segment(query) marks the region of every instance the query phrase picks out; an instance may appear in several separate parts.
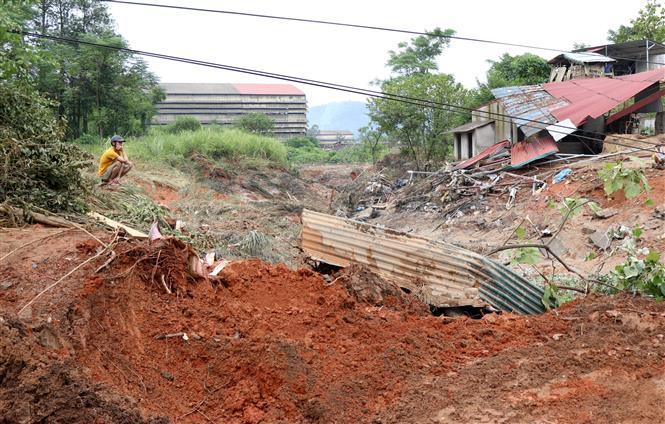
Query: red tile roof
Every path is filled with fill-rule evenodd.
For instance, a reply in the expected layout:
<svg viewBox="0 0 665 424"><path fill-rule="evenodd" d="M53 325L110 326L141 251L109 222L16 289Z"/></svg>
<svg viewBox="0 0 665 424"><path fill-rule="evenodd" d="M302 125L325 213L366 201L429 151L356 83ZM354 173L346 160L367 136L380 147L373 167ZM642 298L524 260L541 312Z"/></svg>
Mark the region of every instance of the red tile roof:
<svg viewBox="0 0 665 424"><path fill-rule="evenodd" d="M258 95L290 95L301 96L306 94L294 86L289 84L233 84L234 88L241 94Z"/></svg>

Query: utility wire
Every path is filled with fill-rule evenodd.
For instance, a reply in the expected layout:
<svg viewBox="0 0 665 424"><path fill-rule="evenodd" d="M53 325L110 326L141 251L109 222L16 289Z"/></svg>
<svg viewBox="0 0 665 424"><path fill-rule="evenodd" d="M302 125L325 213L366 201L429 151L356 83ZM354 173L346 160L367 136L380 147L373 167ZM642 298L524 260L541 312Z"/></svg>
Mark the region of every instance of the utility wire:
<svg viewBox="0 0 665 424"><path fill-rule="evenodd" d="M224 14L239 16L308 23L328 25L364 29L433 37L433 33L385 27L331 21L290 17L244 12L225 10L189 7L152 3L138 2L122 0L100 0L102 2L163 8L200 12ZM514 43L505 42L468 37L449 35L442 36L442 38L454 39L464 41L475 42L524 48L562 53L572 53L586 55L590 57L596 57L594 52L572 52L568 50ZM647 60L615 56L614 59L626 60L648 64L665 65L665 63L649 61Z"/></svg>
<svg viewBox="0 0 665 424"><path fill-rule="evenodd" d="M33 33L24 33L24 34L37 37L48 38L58 41L83 44L99 47L125 51L145 56L226 70L282 80L325 88L389 100L398 101L423 107L431 107L456 113L475 113L481 117L509 123L514 123L510 120L515 120L532 123L537 125L522 124L523 127L542 129L546 127L554 127L549 130L554 133L569 135L570 127L564 125L520 117L516 117L506 114L480 111L467 107L406 96L373 90L309 79L226 65L154 53L87 42L80 40ZM603 138L609 134L604 132L584 131L588 134L594 134ZM643 141L644 144L659 146L659 143ZM632 139L615 135L616 138L630 140ZM567 131L557 131L553 128L562 128ZM598 138L586 137L592 141ZM495 117L500 117L508 119L499 119ZM450 109L462 110L462 112ZM585 137L580 135L576 136Z"/></svg>
<svg viewBox="0 0 665 424"><path fill-rule="evenodd" d="M48 39L60 42L86 45L150 57L215 68L293 82L373 97L416 105L435 108L459 114L466 114L473 109L454 105L413 98L405 98L387 93L330 83L248 69L208 62L126 48L89 42L81 40L23 31L12 31L30 37ZM504 114L490 114L505 117L510 119L492 119L512 124L515 119L539 124L538 126L525 124L521 126L541 129L545 126L558 126L571 130L567 127L535 120L525 119ZM611 141L605 141L606 143L639 150L651 151L651 148L640 148ZM600 140L596 138L578 134L574 137L596 141ZM643 143L659 147L660 143L641 141ZM551 132L569 135L568 132L550 130ZM614 135L615 138L635 141L629 138ZM606 137L607 133L598 133L588 132Z"/></svg>

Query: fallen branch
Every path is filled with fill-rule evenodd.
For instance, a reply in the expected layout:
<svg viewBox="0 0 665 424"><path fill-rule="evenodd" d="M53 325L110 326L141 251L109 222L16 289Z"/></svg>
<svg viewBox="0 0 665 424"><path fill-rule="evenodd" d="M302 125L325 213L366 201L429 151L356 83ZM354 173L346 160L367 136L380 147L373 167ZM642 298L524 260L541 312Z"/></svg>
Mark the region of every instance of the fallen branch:
<svg viewBox="0 0 665 424"><path fill-rule="evenodd" d="M583 280L587 282L588 278L584 276L578 271L568 265L553 251L549 245L537 243L526 243L524 244L508 245L499 247L489 252L486 256L489 256L500 251L507 250L522 248L531 247L547 250L549 254L553 257L560 263L569 271L579 276Z"/></svg>
<svg viewBox="0 0 665 424"><path fill-rule="evenodd" d="M117 256L114 250L111 251L111 256L105 263L95 270L95 273L99 273L99 272L110 264Z"/></svg>
<svg viewBox="0 0 665 424"><path fill-rule="evenodd" d="M557 230L552 236L548 242L547 245L548 245L559 235L568 219L570 218L573 211L589 203L590 203L594 202L591 200L585 200L585 201L581 203L570 208L564 217Z"/></svg>
<svg viewBox="0 0 665 424"><path fill-rule="evenodd" d="M163 334L155 336L155 339L159 340L161 339L165 339L177 337L182 337L186 335L186 333L182 332L179 332L175 333Z"/></svg>

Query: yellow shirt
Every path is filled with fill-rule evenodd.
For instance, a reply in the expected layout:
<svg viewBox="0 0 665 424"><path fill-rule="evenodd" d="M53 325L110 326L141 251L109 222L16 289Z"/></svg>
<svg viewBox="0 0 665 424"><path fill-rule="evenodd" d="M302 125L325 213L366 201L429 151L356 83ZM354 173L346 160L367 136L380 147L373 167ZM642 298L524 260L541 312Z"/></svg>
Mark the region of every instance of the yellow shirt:
<svg viewBox="0 0 665 424"><path fill-rule="evenodd" d="M123 150L121 154L113 148L115 147L111 147L105 151L101 156L98 171L98 176L103 176L107 169L115 162L118 157L127 158Z"/></svg>

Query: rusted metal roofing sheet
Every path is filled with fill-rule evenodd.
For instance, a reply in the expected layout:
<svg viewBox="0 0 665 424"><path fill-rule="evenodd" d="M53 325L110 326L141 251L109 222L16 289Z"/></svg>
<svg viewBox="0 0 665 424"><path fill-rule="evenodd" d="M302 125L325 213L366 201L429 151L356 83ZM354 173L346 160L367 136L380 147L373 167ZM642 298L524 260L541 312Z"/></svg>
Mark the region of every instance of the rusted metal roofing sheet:
<svg viewBox="0 0 665 424"><path fill-rule="evenodd" d="M304 210L302 214L303 227L302 234L302 249L314 259L330 264L343 267L356 263L365 265L379 274L422 296L428 303L438 306L490 305L498 309L525 314L543 313L544 309L542 302L543 290L533 285L504 266L473 252L453 245L366 224L325 214Z"/></svg>
<svg viewBox="0 0 665 424"><path fill-rule="evenodd" d="M540 86L535 86L504 87L491 90L503 105L506 114L511 116L513 121L522 131L526 137L532 136L558 120L551 114L550 110L561 108L569 104L565 99L560 99L556 98L547 92Z"/></svg>
<svg viewBox="0 0 665 424"><path fill-rule="evenodd" d="M493 155L499 151L504 148L509 148L512 144L510 140L504 140L485 149L476 155L457 164L453 169L454 170L465 169Z"/></svg>
<svg viewBox="0 0 665 424"><path fill-rule="evenodd" d="M552 136L548 132L543 132L524 141L519 142L513 145L511 149L511 163L510 168L515 169L521 168L527 164L556 153L559 151L558 147Z"/></svg>
<svg viewBox="0 0 665 424"><path fill-rule="evenodd" d="M589 118L597 118L656 83L665 79L665 67L657 70L612 78L601 78L579 79L544 84L543 88L550 94L559 99L565 99L571 104L558 108L550 108L551 113L559 120L569 119L577 126Z"/></svg>

